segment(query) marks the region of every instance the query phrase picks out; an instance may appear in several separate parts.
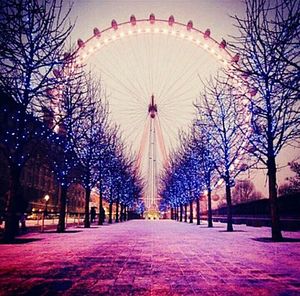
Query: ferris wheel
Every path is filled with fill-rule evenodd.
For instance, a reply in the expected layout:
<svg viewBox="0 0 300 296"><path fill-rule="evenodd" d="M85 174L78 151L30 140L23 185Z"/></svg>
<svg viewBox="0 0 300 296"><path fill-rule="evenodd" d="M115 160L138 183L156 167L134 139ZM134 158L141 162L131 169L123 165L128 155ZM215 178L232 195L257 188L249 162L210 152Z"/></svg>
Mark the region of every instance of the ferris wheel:
<svg viewBox="0 0 300 296"><path fill-rule="evenodd" d="M238 55L233 56L227 51L225 40L218 42L211 37L211 33L209 29L202 31L194 27L191 20L186 24L178 22L171 15L168 20L156 19L154 14L151 14L148 19L136 19L133 14L128 22L119 23L112 19L111 26L103 30L94 28L92 37L85 41L79 39L76 54L76 63L85 65L100 77L104 84L111 111L111 118L120 125L122 133L130 148L136 155L137 163L146 181L147 186L144 199L146 209L157 208L158 198L158 174L167 160L169 151L177 147L179 130L188 129L194 117L194 108L193 104L199 95L202 85L200 81L215 75L219 68L230 68L233 62L238 60ZM238 82L239 77L235 77Z"/></svg>

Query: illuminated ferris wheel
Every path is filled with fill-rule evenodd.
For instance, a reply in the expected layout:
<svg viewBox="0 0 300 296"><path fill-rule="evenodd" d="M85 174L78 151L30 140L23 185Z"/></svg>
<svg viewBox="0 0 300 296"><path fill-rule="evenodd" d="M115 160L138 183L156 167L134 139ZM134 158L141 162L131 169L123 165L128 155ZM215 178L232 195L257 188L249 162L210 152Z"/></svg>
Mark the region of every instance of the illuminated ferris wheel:
<svg viewBox="0 0 300 296"><path fill-rule="evenodd" d="M78 45L76 63L87 65L95 74L100 75L106 90L106 94L110 104L111 119L120 124L123 135L132 151L136 154L136 161L146 181L146 187L144 200L146 209L157 209L159 172L167 160L169 151L176 148L178 140L178 131L189 127L194 116L193 102L197 99L201 90L200 78L204 80L210 76L214 76L219 68L230 68L233 62L238 61L238 55L233 56L227 51L225 40L218 42L211 37L211 33L208 28L203 32L193 27L192 20L185 24L176 22L172 15L167 20L161 19L156 19L152 13L148 19L137 19L132 15L128 22L118 23L113 19L110 27L103 30L94 29L92 37L85 41L78 39Z"/></svg>

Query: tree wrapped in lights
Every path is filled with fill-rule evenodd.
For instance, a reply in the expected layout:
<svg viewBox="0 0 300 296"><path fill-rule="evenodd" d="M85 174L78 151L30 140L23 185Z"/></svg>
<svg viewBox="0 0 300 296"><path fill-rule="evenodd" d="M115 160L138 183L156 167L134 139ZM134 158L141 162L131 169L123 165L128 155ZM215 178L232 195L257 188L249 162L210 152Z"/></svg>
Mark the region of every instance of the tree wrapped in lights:
<svg viewBox="0 0 300 296"><path fill-rule="evenodd" d="M32 139L46 139L46 130L41 130L39 125L29 125L27 114L33 114L37 119L43 115L43 107L49 107L49 100L46 95L46 90L58 84L58 80L52 75L52 70L64 63L63 55L64 45L72 29L72 25L66 24L70 9L63 13L62 8L62 1L51 0L39 1L25 0L21 2L17 0L3 0L0 4L0 28L1 32L0 39L1 46L0 67L0 86L3 92L7 93L18 105L18 112L14 114L16 124L11 129L1 134L1 140L7 147L11 181L10 196L8 203L4 235L6 240L12 240L15 236L18 223L16 214L18 206L22 198L20 190L20 178L22 170L32 153Z"/></svg>
<svg viewBox="0 0 300 296"><path fill-rule="evenodd" d="M110 171L110 162L114 154L114 150L115 144L117 137L117 131L118 131L116 126L112 126L108 121L105 121L100 132L100 129L97 134L97 148L98 154L96 162L96 167L98 178L97 186L99 193L99 204L98 221L98 225L103 225L104 217L103 201L103 197L104 191L108 191L108 178Z"/></svg>
<svg viewBox="0 0 300 296"><path fill-rule="evenodd" d="M134 166L133 157L124 158L125 162L122 168L123 173L122 174L123 184L120 197L118 201L120 203L121 207L120 217L120 221L128 219L126 213L129 208L133 208L135 204L137 212L144 209L138 208L137 209L137 205L143 206L141 199L143 192L143 184L141 176L138 174L138 170ZM117 208L118 210L118 205Z"/></svg>
<svg viewBox="0 0 300 296"><path fill-rule="evenodd" d="M249 150L267 169L272 226L272 239L279 242L282 238L277 200L277 183L276 178L277 172L276 159L282 148L294 142L300 138L299 93L299 54L300 2L291 0L283 1L259 0L255 1L245 1L246 13L244 17L234 17L240 34L234 38L233 49L239 52L241 57L236 70L241 71L241 75L247 78L247 82L251 89L252 98L250 104L252 115L251 126L253 131L249 139L251 146Z"/></svg>
<svg viewBox="0 0 300 296"><path fill-rule="evenodd" d="M194 147L193 142L191 137L187 143L186 141L185 154L185 160L183 164L184 166L184 173L186 181L185 183L187 187L186 190L188 194L190 201L190 211L192 211L192 203L194 199L196 202L196 211L197 225L201 224L200 223L200 201L199 199L202 192L203 194L203 182L201 174L197 151ZM192 218L192 213L191 216Z"/></svg>
<svg viewBox="0 0 300 296"><path fill-rule="evenodd" d="M185 221L187 221L187 205L190 204L190 223L193 223L193 201L196 201L197 211L197 224L200 224L200 208L199 199L200 195L203 190L203 185L199 169L198 161L190 141L186 136L180 138L183 140L182 145L178 151L172 155L169 165L166 169L162 178L162 187L161 189L162 203L168 203L171 207L171 216L173 216L173 210L175 210L175 219L182 221L183 219L183 207L185 207Z"/></svg>
<svg viewBox="0 0 300 296"><path fill-rule="evenodd" d="M89 203L92 189L96 186L99 180L99 161L101 161L101 155L103 155L103 148L107 147L106 138L106 133L108 130L108 105L103 99L104 95L101 89L101 83L97 81L94 81L90 78L87 82L87 90L86 95L91 104L91 112L86 116L80 118L77 131L79 135L78 139L75 143L75 149L79 162L81 173L81 181L85 189L85 212L84 227L90 227Z"/></svg>
<svg viewBox="0 0 300 296"><path fill-rule="evenodd" d="M199 168L200 174L203 181L203 185L207 194L208 218L208 227L213 227L212 214L212 203L211 196L214 183L216 179L216 175L215 160L218 157L215 153L210 134L210 130L206 124L202 124L208 119L201 115L203 114L198 114L197 120L195 122L192 129L192 144L198 161L197 161Z"/></svg>
<svg viewBox="0 0 300 296"><path fill-rule="evenodd" d="M116 200L118 196L121 186L122 186L121 181L120 169L121 163L122 150L120 138L118 134L118 130L114 128L113 132L113 136L111 140L109 148L108 146L109 152L106 159L107 165L105 174L103 177L103 187L106 192L105 197L109 204L109 223L112 223L112 214L113 204Z"/></svg>
<svg viewBox="0 0 300 296"><path fill-rule="evenodd" d="M233 86L228 78L223 79L218 76L215 80L211 79L205 87L201 97L201 103L197 106L200 115L203 120L198 120L198 125L204 129L209 131L210 142L215 153L218 157L211 159L218 174L225 184L227 209L227 231L233 231L232 220L232 212L231 189L234 185L234 181L238 174L247 168L239 162L246 156L244 147L247 140L247 134L242 132L241 129L248 128L245 122L243 107L240 96L242 95Z"/></svg>
<svg viewBox="0 0 300 296"><path fill-rule="evenodd" d="M66 77L60 98L59 104L56 112L59 119L59 133L61 138L60 149L61 153L53 157L54 161L53 169L57 179L61 187L60 204L60 209L59 222L57 228L58 232L65 232L65 222L67 195L67 192L70 185L75 182L80 182L80 170L87 169L83 166L84 162L80 162L79 156L84 156L75 153L84 141L85 134L82 132L83 128L82 124L92 118L95 114L95 103L94 98L90 96L88 88L89 84L89 76L84 74L79 68L76 71L72 72ZM86 181L86 175L85 177L84 182Z"/></svg>

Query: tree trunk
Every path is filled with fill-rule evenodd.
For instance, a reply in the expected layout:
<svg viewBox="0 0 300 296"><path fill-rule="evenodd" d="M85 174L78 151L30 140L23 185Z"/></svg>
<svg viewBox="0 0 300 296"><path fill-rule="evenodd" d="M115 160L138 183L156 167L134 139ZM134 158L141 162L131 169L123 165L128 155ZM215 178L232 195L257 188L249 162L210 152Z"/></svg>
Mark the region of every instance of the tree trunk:
<svg viewBox="0 0 300 296"><path fill-rule="evenodd" d="M174 217L173 216L173 208L171 206L170 212L171 210L170 216L171 214L171 219L172 221Z"/></svg>
<svg viewBox="0 0 300 296"><path fill-rule="evenodd" d="M272 232L272 240L275 241L282 241L282 237L280 223L280 219L278 205L277 193L276 174L276 166L275 157L269 157L268 160L268 170L269 190L270 210L271 216L271 220L272 226L271 224Z"/></svg>
<svg viewBox="0 0 300 296"><path fill-rule="evenodd" d="M121 204L120 217L120 222L124 221L123 220L124 212L124 207L122 202Z"/></svg>
<svg viewBox="0 0 300 296"><path fill-rule="evenodd" d="M90 215L89 204L90 200L91 190L90 188L86 188L85 191L85 215L84 224L84 228L89 228L90 226Z"/></svg>
<svg viewBox="0 0 300 296"><path fill-rule="evenodd" d="M98 225L103 225L103 212L102 214L103 208L103 202L102 191L101 184L100 182L99 191L99 205L98 220Z"/></svg>
<svg viewBox="0 0 300 296"><path fill-rule="evenodd" d="M211 193L211 189L208 189L208 227L213 227L212 214L212 208Z"/></svg>
<svg viewBox="0 0 300 296"><path fill-rule="evenodd" d="M16 167L11 168L10 192L10 194L7 205L7 211L5 219L4 240L6 242L12 242L17 234L18 234L19 228L19 219L18 215L19 209L18 211L19 206L22 202L22 194L20 180L21 173L21 169L22 168Z"/></svg>
<svg viewBox="0 0 300 296"><path fill-rule="evenodd" d="M116 202L116 217L115 222L118 223L119 221L119 196Z"/></svg>
<svg viewBox="0 0 300 296"><path fill-rule="evenodd" d="M126 219L128 222L129 218L128 207L127 205L125 208L126 209L125 214L126 212Z"/></svg>
<svg viewBox="0 0 300 296"><path fill-rule="evenodd" d="M200 225L200 204L199 197L197 197L196 202L196 211L197 221L197 225Z"/></svg>
<svg viewBox="0 0 300 296"><path fill-rule="evenodd" d="M128 206L124 205L124 221L127 221L127 207Z"/></svg>
<svg viewBox="0 0 300 296"><path fill-rule="evenodd" d="M179 217L180 215L179 211L179 207L177 204L176 209L177 215L176 220L179 221Z"/></svg>
<svg viewBox="0 0 300 296"><path fill-rule="evenodd" d="M112 207L113 203L112 200L109 204L109 224L112 224Z"/></svg>
<svg viewBox="0 0 300 296"><path fill-rule="evenodd" d="M232 232L233 231L232 216L232 212L231 195L231 189L229 183L229 181L226 181L226 192L227 210L227 230L228 232Z"/></svg>
<svg viewBox="0 0 300 296"><path fill-rule="evenodd" d="M183 206L184 205L180 204L180 222L182 222L183 218Z"/></svg>
<svg viewBox="0 0 300 296"><path fill-rule="evenodd" d="M66 186L61 186L60 206L59 219L57 227L57 232L61 233L65 231L65 222L66 210L67 192L68 187Z"/></svg>
<svg viewBox="0 0 300 296"><path fill-rule="evenodd" d="M193 223L193 202L191 199L190 204L190 218L189 221L190 219L189 223Z"/></svg>
<svg viewBox="0 0 300 296"><path fill-rule="evenodd" d="M185 211L184 209L185 213L184 218L184 222L187 222L187 215L188 217L187 210L187 204L185 204L184 207Z"/></svg>

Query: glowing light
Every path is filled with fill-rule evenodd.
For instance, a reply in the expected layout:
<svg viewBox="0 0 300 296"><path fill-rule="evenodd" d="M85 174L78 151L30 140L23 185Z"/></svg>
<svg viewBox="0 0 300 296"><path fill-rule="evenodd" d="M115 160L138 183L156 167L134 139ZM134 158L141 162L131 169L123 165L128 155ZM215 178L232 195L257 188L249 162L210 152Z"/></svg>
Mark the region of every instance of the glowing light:
<svg viewBox="0 0 300 296"><path fill-rule="evenodd" d="M159 28L155 28L154 31L156 33L160 32L159 31Z"/></svg>
<svg viewBox="0 0 300 296"><path fill-rule="evenodd" d="M209 49L208 43L207 45L206 43L202 46L206 49Z"/></svg>
<svg viewBox="0 0 300 296"><path fill-rule="evenodd" d="M143 32L142 31L140 28L136 31L139 33Z"/></svg>
<svg viewBox="0 0 300 296"><path fill-rule="evenodd" d="M184 33L180 33L180 37L183 38L185 38L185 34Z"/></svg>
<svg viewBox="0 0 300 296"><path fill-rule="evenodd" d="M149 33L150 32L150 28L146 28L146 33Z"/></svg>
<svg viewBox="0 0 300 296"><path fill-rule="evenodd" d="M108 39L106 39L108 38L104 39L104 43L107 44L108 43Z"/></svg>
<svg viewBox="0 0 300 296"><path fill-rule="evenodd" d="M132 35L133 34L132 30L128 30L128 35Z"/></svg>
<svg viewBox="0 0 300 296"><path fill-rule="evenodd" d="M112 40L116 40L116 35L113 35L112 38Z"/></svg>
<svg viewBox="0 0 300 296"><path fill-rule="evenodd" d="M121 39L122 38L125 36L124 32L121 32L120 35Z"/></svg>

